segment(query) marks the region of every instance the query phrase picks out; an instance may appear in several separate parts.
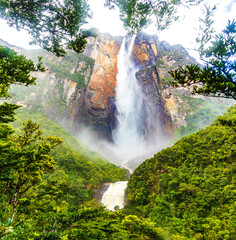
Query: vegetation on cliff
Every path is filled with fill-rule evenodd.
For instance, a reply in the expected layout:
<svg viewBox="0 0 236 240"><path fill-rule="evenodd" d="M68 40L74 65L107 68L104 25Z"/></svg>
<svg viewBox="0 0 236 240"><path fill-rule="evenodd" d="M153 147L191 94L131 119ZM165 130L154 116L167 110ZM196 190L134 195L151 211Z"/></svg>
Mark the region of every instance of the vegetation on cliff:
<svg viewBox="0 0 236 240"><path fill-rule="evenodd" d="M176 98L177 103L178 101L180 111L182 114L186 114L185 119L186 125L176 129L175 131L176 137L178 140L183 137L191 134L213 123L215 119L226 111L226 108L232 106L232 102L231 101L224 103L226 102L217 101L217 99L213 99L215 100L204 98L206 99L197 98L193 98L191 95L189 96L182 94L178 95L177 93Z"/></svg>
<svg viewBox="0 0 236 240"><path fill-rule="evenodd" d="M149 218L160 226L168 229L171 233L173 239L233 239L236 237L235 224L235 200L236 196L235 173L236 147L236 106L229 108L228 113L220 117L210 126L205 129L191 135L180 140L172 147L165 149L158 153L152 158L147 160L137 168L131 177L128 184L127 193L128 206L126 208L126 212Z"/></svg>
<svg viewBox="0 0 236 240"><path fill-rule="evenodd" d="M68 79L73 81L77 83L77 88L86 87L93 70L95 60L86 56L86 55L81 54L77 54L73 52L67 52L67 56L60 61L59 63L55 61L51 61L47 58L45 65L49 67L50 74L51 73L55 73L58 79ZM78 65L84 63L84 66L80 69Z"/></svg>

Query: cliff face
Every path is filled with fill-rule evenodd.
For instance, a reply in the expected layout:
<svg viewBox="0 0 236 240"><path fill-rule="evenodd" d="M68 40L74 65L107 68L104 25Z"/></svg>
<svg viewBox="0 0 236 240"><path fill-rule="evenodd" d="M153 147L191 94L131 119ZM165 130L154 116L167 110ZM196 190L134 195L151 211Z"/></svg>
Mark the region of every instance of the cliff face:
<svg viewBox="0 0 236 240"><path fill-rule="evenodd" d="M157 37L143 34L136 35L136 37L132 54L132 58L138 70L137 75L138 80L142 87L144 95L143 102L143 119L145 128L143 130L145 135L151 136L150 133L157 131L163 135L172 134L174 128L178 125L185 124L184 117L178 115L178 107L176 102L172 97L170 92L170 87L165 85L165 81L169 80L168 70L183 64L194 62L187 53L181 46L172 47L164 42L159 42ZM114 100L115 94L117 67L117 58L122 41L121 37L114 38L108 35L102 35L95 39L91 39L84 52L85 55L95 60L94 69L86 89L83 109L85 114L78 122L90 125L98 132L103 135L110 136L113 129L116 123L115 115L116 109Z"/></svg>
<svg viewBox="0 0 236 240"><path fill-rule="evenodd" d="M116 84L117 64L117 58L119 51L122 39L119 37L115 38L108 35L101 35L95 39L91 39L86 48L84 52L85 55L95 60L93 71L89 82L87 86L84 101L84 115L79 122L84 122L84 124L91 126L95 130L99 132L105 136L110 136L111 132L112 125L114 121L114 101Z"/></svg>
<svg viewBox="0 0 236 240"><path fill-rule="evenodd" d="M116 75L118 71L117 66L117 58L122 40L120 37L115 38L108 35L102 35L95 39L91 39L84 52L85 55L95 60L93 71L89 82L86 89L83 108L84 114L77 117L78 122L90 126L102 135L105 136L111 136L111 133L116 124L115 114L116 110L114 98L115 100ZM140 34L136 37L133 50L132 57L136 67L140 69L137 73L138 80L142 86L143 92L144 92L143 107L144 134L148 136L156 131L164 135L169 134L173 131L173 123L170 112L166 104L165 95L162 90L159 74L165 75L168 72L160 68L160 73L157 64L159 62L168 62L170 66L179 64L173 60L178 50L172 49L168 44L159 42L157 37ZM184 59L187 63L192 62L190 58ZM184 57L188 57L188 53L182 49L185 55ZM170 54L170 58L167 58L166 54ZM156 128L160 125L159 129Z"/></svg>
<svg viewBox="0 0 236 240"><path fill-rule="evenodd" d="M122 37L113 37L107 34L101 34L95 39L90 39L83 54L77 54L70 51L65 58L58 58L42 50L26 51L22 51L26 56L34 59L39 55L44 56L44 63L48 70L46 73L40 73L36 74L38 83L38 87L29 88L24 94L16 95L15 101L26 107L33 108L46 112L50 117L73 131L79 131L82 126L89 126L102 136L111 140L111 134L116 124L116 115L115 97L117 66L117 58L122 42ZM192 97L187 89L184 88L174 89L168 85L168 81L172 79L167 71L191 63L197 63L188 54L184 48L180 46L171 46L165 42L160 42L156 36L151 36L144 34L138 34L135 39L133 51L131 55L137 69L136 76L143 90L143 128L144 135L152 141L152 136L157 131L159 135L172 135L174 130L186 125L186 116L190 115L194 113L194 106L196 98ZM19 87L15 90L19 93Z"/></svg>

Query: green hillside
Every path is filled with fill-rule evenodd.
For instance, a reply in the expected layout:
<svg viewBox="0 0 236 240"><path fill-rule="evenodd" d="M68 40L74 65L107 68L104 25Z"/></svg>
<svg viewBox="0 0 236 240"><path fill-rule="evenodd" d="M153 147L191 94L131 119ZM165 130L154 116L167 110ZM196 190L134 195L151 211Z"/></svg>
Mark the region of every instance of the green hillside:
<svg viewBox="0 0 236 240"><path fill-rule="evenodd" d="M236 239L236 184L235 186L236 167L235 163L236 157L236 105L228 110L228 113L220 117L210 126L205 129L191 135L180 140L173 146L155 154L153 158L147 160L137 168L128 183L127 194L128 205L125 212L134 214L148 218L171 233L171 239Z"/></svg>
<svg viewBox="0 0 236 240"><path fill-rule="evenodd" d="M58 165L58 169L62 168L65 170L70 172L70 174L77 176L83 176L86 183L93 183L98 185L104 182L114 182L120 180L125 180L126 170L120 168L111 163L106 159L94 152L84 145L78 142L75 136L74 136L54 122L48 119L47 116L39 112L32 111L28 109L19 109L16 116L16 121L12 124L15 128L16 132L20 131L21 126L26 119L30 119L39 124L42 131L45 137L50 136L55 136L59 137L63 140L63 144L57 149L53 150L52 154L54 159ZM83 164L82 168L76 170L76 165Z"/></svg>
<svg viewBox="0 0 236 240"><path fill-rule="evenodd" d="M13 126L17 129L16 134L21 134L19 129L23 120L29 118L41 124L41 129L48 135L54 135L62 138L64 143L53 150L52 154L56 163L56 170L45 175L42 181L30 189L25 197L20 199L18 210L13 223L9 222L9 216L12 212L11 204L8 200L8 195L4 193L0 199L1 210L0 227L0 237L5 240L20 239L80 239L123 240L134 239L138 240L219 239L235 239L236 215L235 161L236 157L236 106L229 108L228 112L219 118L209 127L180 140L173 146L158 153L151 159L147 160L137 168L129 180L127 192L127 205L125 209L114 212L107 211L97 203L91 200L94 187L105 181L115 181L125 178L125 171L109 163L104 159L80 145L74 137L40 113L31 112L25 109L18 110L17 119Z"/></svg>

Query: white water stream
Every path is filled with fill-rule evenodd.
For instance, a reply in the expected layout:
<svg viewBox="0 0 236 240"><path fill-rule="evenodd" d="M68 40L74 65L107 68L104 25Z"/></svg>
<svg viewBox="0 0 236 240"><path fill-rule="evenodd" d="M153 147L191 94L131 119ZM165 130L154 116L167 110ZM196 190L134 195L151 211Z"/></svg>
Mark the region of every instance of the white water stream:
<svg viewBox="0 0 236 240"><path fill-rule="evenodd" d="M112 135L114 143L114 151L118 150L117 154L122 157L122 166L125 166L126 161L143 153L144 149L144 143L141 124L142 116L141 118L142 110L142 92L135 75L138 69L135 66L131 58L135 37L134 35L131 39L124 38L119 53L117 66L118 68L116 92L116 104L117 112L116 116L117 122L117 126ZM108 210L113 210L117 205L120 209L124 207L125 190L127 186L127 182L117 182L111 184L108 189L104 194L102 198L102 203Z"/></svg>
<svg viewBox="0 0 236 240"><path fill-rule="evenodd" d="M141 118L142 110L142 90L138 83L135 75L138 70L135 66L131 58L132 53L134 44L135 36L130 39L124 37L118 56L118 61L117 65L118 69L116 91L116 104L117 114L116 112L117 125L116 129L113 131L112 135L115 147L119 152L118 154L128 159L135 157L141 154L144 149L144 145L142 129L141 123L142 117Z"/></svg>
<svg viewBox="0 0 236 240"><path fill-rule="evenodd" d="M125 200L125 190L127 186L128 181L118 181L120 182L112 183L111 183L109 187L105 193L103 195L101 203L108 209L111 210L115 210L115 207L119 207L119 209L122 209L124 206Z"/></svg>

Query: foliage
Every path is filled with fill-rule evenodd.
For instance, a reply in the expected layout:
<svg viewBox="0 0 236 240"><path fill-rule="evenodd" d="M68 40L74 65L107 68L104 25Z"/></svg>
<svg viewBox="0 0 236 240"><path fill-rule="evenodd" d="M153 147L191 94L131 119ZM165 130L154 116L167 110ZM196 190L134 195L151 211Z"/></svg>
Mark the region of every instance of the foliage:
<svg viewBox="0 0 236 240"><path fill-rule="evenodd" d="M51 215L44 225L34 227L31 222L23 223L21 228L18 226L15 231L8 234L2 239L20 239L27 239L26 236L30 239L81 239L85 240L96 239L106 240L110 239L115 240L125 240L131 239L144 240L148 239L153 240L163 240L162 233L156 228L155 223L151 223L150 221L144 220L136 216L125 216L121 211L111 212L107 211L102 207L94 208L83 206L82 206L69 210L69 214L64 212L54 214L53 219ZM29 228L33 226L34 231ZM53 220L53 224L49 222Z"/></svg>
<svg viewBox="0 0 236 240"><path fill-rule="evenodd" d="M134 0L130 1L122 0L106 0L106 5L111 9L117 6L119 9L121 14L120 15L126 29L131 33L138 32L143 28L147 27L152 21L152 18L155 17L157 27L159 30L163 30L169 26L173 20L177 20L179 18L176 15L177 8L181 5L187 6L196 5L203 1L201 0L167 0L163 1L155 0L149 1L151 0Z"/></svg>
<svg viewBox="0 0 236 240"><path fill-rule="evenodd" d="M21 84L27 86L31 84L34 84L36 79L30 76L31 71L32 72L39 71L39 70L43 71L45 70L42 65L41 58L39 58L39 62L36 66L31 60L27 60L23 55L19 55L14 51L6 47L0 45L0 67L1 65L0 72L0 78L1 82L0 89L0 96L3 97L7 97L9 96L8 91L11 84Z"/></svg>
<svg viewBox="0 0 236 240"><path fill-rule="evenodd" d="M87 42L86 38L90 36L96 36L97 32L93 29L87 30L82 28L82 27L90 16L88 2L84 0L66 0L62 1L48 0L29 0L23 1L5 0L0 2L0 6L1 18L5 19L9 25L14 27L18 30L23 29L27 30L28 32L33 38L32 44L38 43L43 48L54 53L58 56L63 56L66 54L65 47L72 49L78 53L82 52Z"/></svg>
<svg viewBox="0 0 236 240"><path fill-rule="evenodd" d="M163 150L155 155L152 159L147 160L136 169L128 184L127 193L127 198L129 203L126 209L127 213L142 215L149 218L160 226L168 228L172 235L172 239L233 239L236 237L235 224L235 210L236 190L235 181L236 137L236 106L229 108L228 113L219 118L210 126L205 129L180 140L173 146Z"/></svg>
<svg viewBox="0 0 236 240"><path fill-rule="evenodd" d="M9 89L12 84L20 84L26 86L34 84L36 79L30 75L31 72L42 71L46 70L42 65L41 58L38 58L39 62L35 65L32 60L27 60L23 55L19 55L14 51L6 47L0 45L0 98L5 98L10 97ZM0 122L5 123L14 121L14 111L19 107L14 104L10 104L5 102L5 103L0 105Z"/></svg>
<svg viewBox="0 0 236 240"><path fill-rule="evenodd" d="M1 182L0 187L1 195L9 204L8 214L4 215L1 215L1 221L9 219L12 223L18 209L21 205L25 197L29 197L29 193L31 188L42 181L43 175L53 171L55 163L53 159L49 154L52 149L63 141L60 138L52 137L43 138L40 130L39 129L39 125L29 120L29 121L25 123L22 130L22 134L14 136L15 135L7 135L1 142L0 169Z"/></svg>
<svg viewBox="0 0 236 240"><path fill-rule="evenodd" d="M4 103L0 105L0 122L5 123L11 122L14 121L14 117L15 113L14 111L20 107L15 104L11 104L4 102Z"/></svg>
<svg viewBox="0 0 236 240"><path fill-rule="evenodd" d="M229 20L226 27L222 32L222 33L211 37L212 31L210 27L212 23L208 16L205 20L206 24L206 31L198 41L200 44L199 50L201 57L205 62L205 66L201 67L195 64L188 65L185 67L181 67L178 69L170 71L171 76L175 79L172 81L172 85L176 87L180 86L188 86L193 85L193 89L192 92L193 94L197 93L236 99L236 62L235 58L236 54L236 39L235 41L236 33L236 22L234 21L230 22ZM208 11L207 15L211 13ZM209 46L209 41L211 41Z"/></svg>

